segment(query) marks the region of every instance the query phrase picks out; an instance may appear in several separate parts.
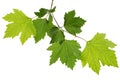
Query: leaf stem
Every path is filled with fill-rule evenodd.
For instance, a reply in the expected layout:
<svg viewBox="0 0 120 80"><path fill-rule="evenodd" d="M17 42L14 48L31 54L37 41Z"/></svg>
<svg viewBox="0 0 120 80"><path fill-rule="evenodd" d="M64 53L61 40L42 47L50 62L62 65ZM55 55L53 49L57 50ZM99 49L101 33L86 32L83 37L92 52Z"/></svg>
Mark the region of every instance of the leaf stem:
<svg viewBox="0 0 120 80"><path fill-rule="evenodd" d="M53 14L52 15L52 16L58 27L61 28Z"/></svg>

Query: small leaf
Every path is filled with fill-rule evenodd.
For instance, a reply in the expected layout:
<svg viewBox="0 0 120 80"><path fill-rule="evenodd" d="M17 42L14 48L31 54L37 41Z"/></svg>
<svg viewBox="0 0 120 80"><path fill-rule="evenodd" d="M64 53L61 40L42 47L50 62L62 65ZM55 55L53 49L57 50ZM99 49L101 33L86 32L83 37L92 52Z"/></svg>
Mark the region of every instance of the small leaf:
<svg viewBox="0 0 120 80"><path fill-rule="evenodd" d="M75 11L74 10L67 13L65 13L64 20L64 26L67 31L71 34L76 35L76 34L81 32L82 31L81 28L85 23L86 21L79 17L75 17Z"/></svg>
<svg viewBox="0 0 120 80"><path fill-rule="evenodd" d="M31 37L31 35L35 35L36 33L35 27L34 26L32 22L32 19L26 16L22 11L15 9L14 8L14 13L7 14L7 15L3 17L3 19L9 22L10 22L7 26L7 28L5 32L4 38L12 37L13 38L17 36L21 33L20 39L22 44L24 44L25 43L27 39Z"/></svg>
<svg viewBox="0 0 120 80"><path fill-rule="evenodd" d="M73 69L73 68L75 65L76 60L79 59L80 59L80 55L81 51L79 50L80 46L76 41L72 40L66 40L61 43L63 44L58 43L54 43L47 49L52 51L51 59L50 60L50 64L51 64L55 63L60 57L60 61L63 63L61 64L64 64L68 67L72 69Z"/></svg>
<svg viewBox="0 0 120 80"><path fill-rule="evenodd" d="M51 11L51 13L55 12L56 8L56 5L54 8L49 10L50 13Z"/></svg>
<svg viewBox="0 0 120 80"><path fill-rule="evenodd" d="M36 29L36 34L34 38L35 38L35 41L36 43L45 37L46 33L50 30L51 27L53 27L53 25L49 23L46 19L37 19L33 21L34 25Z"/></svg>
<svg viewBox="0 0 120 80"><path fill-rule="evenodd" d="M118 67L117 60L116 61L115 51L111 49L113 48L117 45L107 39L105 39L105 34L103 34L97 33L92 40L88 41L86 46L81 55L81 58L83 66L85 66L88 62L89 67L95 72L98 74L99 74L100 68L101 67L100 63L102 63L103 66L108 65L106 66L111 66Z"/></svg>
<svg viewBox="0 0 120 80"><path fill-rule="evenodd" d="M48 35L52 38L50 43L60 42L60 43L65 40L65 37L63 32L56 27L53 27L53 29L52 27L48 33Z"/></svg>
<svg viewBox="0 0 120 80"><path fill-rule="evenodd" d="M38 11L40 12L34 12L36 16L38 16L40 18L46 15L48 11L48 9L42 8Z"/></svg>

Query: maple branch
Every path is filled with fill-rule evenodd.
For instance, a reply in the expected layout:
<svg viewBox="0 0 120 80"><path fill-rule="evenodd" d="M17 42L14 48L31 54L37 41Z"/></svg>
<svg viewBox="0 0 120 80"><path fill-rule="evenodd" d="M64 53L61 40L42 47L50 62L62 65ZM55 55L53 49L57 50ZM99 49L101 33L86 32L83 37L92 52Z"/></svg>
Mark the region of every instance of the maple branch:
<svg viewBox="0 0 120 80"><path fill-rule="evenodd" d="M68 31L62 29L63 25L61 28L60 25L59 26L58 22L52 13L52 16L58 27L59 28L64 32L68 33L70 32L66 32ZM72 35L76 37L77 38L79 38L84 41L86 42L88 41L83 38L79 36L71 34Z"/></svg>
<svg viewBox="0 0 120 80"><path fill-rule="evenodd" d="M87 40L79 36L71 34L72 36L76 36L75 37L80 39L86 42L87 42ZM66 31L62 29L60 29L64 32L68 33L70 33Z"/></svg>
<svg viewBox="0 0 120 80"><path fill-rule="evenodd" d="M53 14L52 15L52 16L58 27L61 28Z"/></svg>
<svg viewBox="0 0 120 80"><path fill-rule="evenodd" d="M88 41L83 38L79 36L75 35L75 37L79 38L86 42Z"/></svg>
<svg viewBox="0 0 120 80"><path fill-rule="evenodd" d="M53 14L51 14L58 27L60 28L60 27L56 19ZM53 5L54 0L52 0L50 8L51 10Z"/></svg>
<svg viewBox="0 0 120 80"><path fill-rule="evenodd" d="M53 14L52 15L52 16L54 20L58 27L59 28L64 32L68 33L70 33L62 29L63 25L61 28L60 25L59 26L58 22ZM72 36L76 36L74 37L79 38L84 41L87 42L85 39L79 36L75 35ZM52 0L51 4L50 9L52 9L54 1L55 0ZM71 33L71 35L72 35L72 34Z"/></svg>
<svg viewBox="0 0 120 80"><path fill-rule="evenodd" d="M54 0L52 0L50 8L51 10L53 5Z"/></svg>
<svg viewBox="0 0 120 80"><path fill-rule="evenodd" d="M32 19L32 20L38 17L36 16L30 18Z"/></svg>
<svg viewBox="0 0 120 80"><path fill-rule="evenodd" d="M61 28L53 14L51 14L58 27ZM51 10L52 8L54 1L55 0L52 0L50 8Z"/></svg>

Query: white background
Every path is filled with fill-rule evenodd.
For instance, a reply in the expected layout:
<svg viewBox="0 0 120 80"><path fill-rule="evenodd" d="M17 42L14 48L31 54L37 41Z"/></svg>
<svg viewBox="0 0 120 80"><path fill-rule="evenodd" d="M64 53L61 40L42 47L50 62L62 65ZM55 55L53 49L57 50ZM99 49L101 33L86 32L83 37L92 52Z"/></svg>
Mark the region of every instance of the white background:
<svg viewBox="0 0 120 80"><path fill-rule="evenodd" d="M75 67L73 71L68 68L60 63L60 61L58 61L54 64L51 66L49 66L49 57L52 53L46 50L49 45L49 43L50 39L47 37L43 40L36 44L35 45L34 40L35 39L31 38L24 44L26 45L21 45L20 40L19 42L19 37L15 37L14 39L7 38L9 39L3 39L4 33L6 26L7 22L2 19L3 16L10 12L12 12L12 9L15 8L22 10L24 13L30 17L34 17L35 16L33 12L37 11L42 7L49 8L51 0L1 0L0 3L0 80L120 80L120 68L108 67L106 66L101 68L100 74L98 75L91 70L88 66L82 68L81 63L80 61L77 62ZM116 53L116 54L119 66L120 66L120 4L119 0L55 0L54 5L58 6L57 7L55 14L55 16L57 19L60 25L62 26L63 22L63 17L65 12L75 9L76 11L76 15L81 17L87 21L83 28L82 29L83 32L79 35L87 40L89 40L98 32L102 33L106 33L108 39L112 40L113 42L117 44L116 49L115 47ZM85 42L79 39L77 39L81 44L82 48L83 46L84 48ZM75 37L68 36L67 38L69 39L73 39Z"/></svg>

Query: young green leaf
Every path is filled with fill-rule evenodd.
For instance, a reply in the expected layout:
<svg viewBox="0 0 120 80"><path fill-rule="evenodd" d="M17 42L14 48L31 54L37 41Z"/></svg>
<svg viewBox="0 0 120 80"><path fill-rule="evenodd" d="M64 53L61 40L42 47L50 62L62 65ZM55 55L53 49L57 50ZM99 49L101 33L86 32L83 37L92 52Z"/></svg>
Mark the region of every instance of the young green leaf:
<svg viewBox="0 0 120 80"><path fill-rule="evenodd" d="M52 27L54 26L45 19L37 19L33 21L34 25L36 29L36 34L34 38L35 38L35 41L36 43L45 37L46 34L51 28Z"/></svg>
<svg viewBox="0 0 120 80"><path fill-rule="evenodd" d="M53 27L53 29L52 27L48 33L48 35L52 38L50 43L60 42L60 43L65 40L65 37L63 32L56 27Z"/></svg>
<svg viewBox="0 0 120 80"><path fill-rule="evenodd" d="M81 32L81 28L85 23L86 21L83 19L79 17L75 17L75 11L74 10L67 13L65 13L64 20L64 26L67 31L71 34L76 35L76 34Z"/></svg>
<svg viewBox="0 0 120 80"><path fill-rule="evenodd" d="M32 19L26 16L22 11L15 9L14 8L14 13L7 14L7 15L3 17L3 19L9 22L10 22L7 26L7 28L5 32L4 38L12 37L13 39L16 35L17 36L21 33L20 39L23 45L25 43L27 39L31 37L31 35L35 35L36 33L35 27L34 26L32 22Z"/></svg>
<svg viewBox="0 0 120 80"><path fill-rule="evenodd" d="M116 61L115 51L111 49L113 48L117 45L107 39L105 39L105 34L103 34L97 33L92 40L88 41L86 46L81 55L81 58L83 66L85 66L88 62L89 67L93 69L92 70L98 74L99 74L100 68L101 67L100 63L102 63L103 67L104 65L118 67L117 60Z"/></svg>
<svg viewBox="0 0 120 80"><path fill-rule="evenodd" d="M71 40L66 40L61 43L63 44L58 43L54 43L47 49L52 51L51 59L50 60L50 64L51 64L55 63L58 59L59 58L61 59L59 60L63 63L61 64L64 64L68 67L72 69L73 69L73 68L75 65L76 60L79 59L80 59L80 55L81 51L79 50L80 46L79 43L75 42L77 41Z"/></svg>
<svg viewBox="0 0 120 80"><path fill-rule="evenodd" d="M34 12L36 16L38 16L40 18L46 15L48 11L48 9L42 8L38 11L40 12Z"/></svg>
<svg viewBox="0 0 120 80"><path fill-rule="evenodd" d="M56 7L56 6L52 8L54 9L50 9L49 12L51 13L55 12L56 8Z"/></svg>

